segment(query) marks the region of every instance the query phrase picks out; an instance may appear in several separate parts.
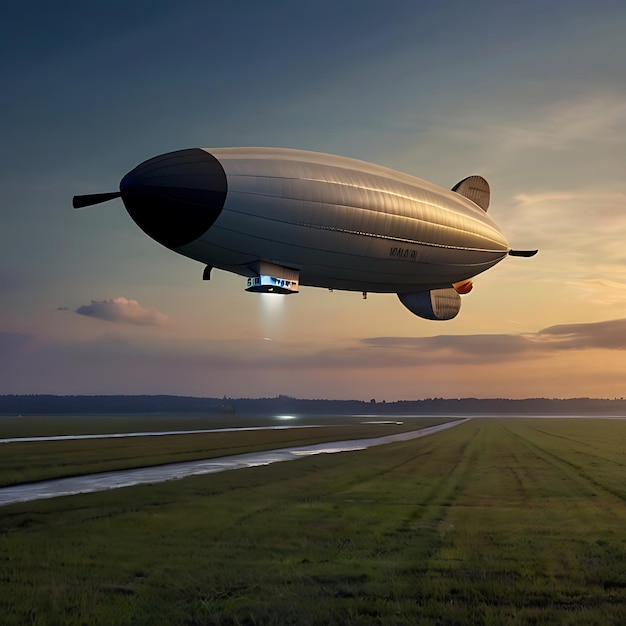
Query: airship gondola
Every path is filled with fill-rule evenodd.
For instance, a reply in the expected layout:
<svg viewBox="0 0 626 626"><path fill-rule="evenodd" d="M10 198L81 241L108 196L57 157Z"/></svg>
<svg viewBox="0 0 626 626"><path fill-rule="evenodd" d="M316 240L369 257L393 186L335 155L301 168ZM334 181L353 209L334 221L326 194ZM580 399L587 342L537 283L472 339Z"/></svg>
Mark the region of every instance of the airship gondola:
<svg viewBox="0 0 626 626"><path fill-rule="evenodd" d="M351 158L294 149L256 148L192 148L164 154L143 162L121 179L119 192L74 196L73 207L81 208L120 197L133 221L150 237L171 250L205 264L203 276L207 280L213 267L246 277L246 289L253 292L296 293L301 285L359 292L394 293L411 312L426 319L453 319L460 309L460 295L471 291L471 278L489 269L507 256L532 256L537 250L511 250L503 232L487 213L491 193L487 181L479 175L465 178L449 190L407 174Z"/></svg>

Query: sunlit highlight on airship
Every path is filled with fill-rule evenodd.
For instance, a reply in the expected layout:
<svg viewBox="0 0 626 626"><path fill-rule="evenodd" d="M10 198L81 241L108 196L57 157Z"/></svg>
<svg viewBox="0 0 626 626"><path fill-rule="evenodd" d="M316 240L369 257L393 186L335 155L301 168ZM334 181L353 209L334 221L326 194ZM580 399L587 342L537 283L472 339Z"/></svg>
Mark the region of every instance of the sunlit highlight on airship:
<svg viewBox="0 0 626 626"><path fill-rule="evenodd" d="M396 293L403 304L414 314L427 319L446 320L454 318L460 309L461 295L472 290L471 279L508 256L532 256L537 251L511 250L501 229L487 214L491 194L486 179L472 175L448 190L405 173L349 158L301 150L256 147L244 148L187 149L161 155L141 163L121 180L119 192L73 197L75 209L120 197L131 217L146 234L169 249L205 264L203 278L208 280L213 267L246 277L246 291L287 294L298 292L300 285L361 292Z"/></svg>

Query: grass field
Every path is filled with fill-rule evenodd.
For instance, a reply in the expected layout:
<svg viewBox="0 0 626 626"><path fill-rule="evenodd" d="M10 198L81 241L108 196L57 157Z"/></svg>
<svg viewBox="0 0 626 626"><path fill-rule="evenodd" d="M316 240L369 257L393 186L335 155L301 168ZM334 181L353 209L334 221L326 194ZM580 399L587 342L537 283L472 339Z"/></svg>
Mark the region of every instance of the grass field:
<svg viewBox="0 0 626 626"><path fill-rule="evenodd" d="M177 415L163 413L159 414L44 416L0 416L0 439L14 437L94 434L171 431L278 426L311 425L331 426L342 425L359 425L365 422L380 421L377 417L344 415L340 416L317 415L299 416L278 415L270 416L241 415L235 414L221 415L190 414ZM444 417L412 416L389 417L389 421L405 422L405 428L415 422L429 421L438 423L448 420Z"/></svg>
<svg viewBox="0 0 626 626"><path fill-rule="evenodd" d="M423 428L451 420L443 417L412 417L386 424L363 423L374 420L361 418L343 417L333 421L321 418L305 420L320 425L314 428L292 428L274 431L270 430L201 433L104 439L87 439L38 442L26 441L0 445L0 487L48 479L121 469L211 458L290 446L310 445L315 443L375 437ZM28 437L44 431L45 435L130 432L180 431L232 426L233 422L202 418L175 418L164 416L152 420L147 417L129 416L125 418L110 417L89 419L84 417L0 419L0 437ZM268 418L243 418L238 425L255 426L268 423Z"/></svg>
<svg viewBox="0 0 626 626"><path fill-rule="evenodd" d="M626 618L626 421L605 419L477 419L426 438L356 452L324 456L160 484L10 506L0 509L0 614L5 624L623 624Z"/></svg>

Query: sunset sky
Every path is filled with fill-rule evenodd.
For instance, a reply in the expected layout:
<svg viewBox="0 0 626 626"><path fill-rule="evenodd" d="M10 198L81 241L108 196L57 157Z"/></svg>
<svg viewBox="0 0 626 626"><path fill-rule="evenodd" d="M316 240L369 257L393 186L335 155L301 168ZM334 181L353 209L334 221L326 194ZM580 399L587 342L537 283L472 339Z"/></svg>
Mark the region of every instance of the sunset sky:
<svg viewBox="0 0 626 626"><path fill-rule="evenodd" d="M201 396L289 396L391 400L436 397L626 397L626 3L616 0L439 1L301 0L206 2L119 1L95 2L14 2L0 21L1 130L0 153L0 393L111 394L159 393ZM131 221L120 200L78 211L71 209L72 195L116 191L123 175L146 158L181 148L251 145L293 147L350 156L404 171L448 188L469 174L482 174L492 186L490 215L500 224L513 248L540 248L536 258L509 258L476 279L455 321L430 322L411 315L393 295L348 293L303 287L297 296L246 294L244 278L218 271L203 283L201 264L179 256L152 241Z"/></svg>

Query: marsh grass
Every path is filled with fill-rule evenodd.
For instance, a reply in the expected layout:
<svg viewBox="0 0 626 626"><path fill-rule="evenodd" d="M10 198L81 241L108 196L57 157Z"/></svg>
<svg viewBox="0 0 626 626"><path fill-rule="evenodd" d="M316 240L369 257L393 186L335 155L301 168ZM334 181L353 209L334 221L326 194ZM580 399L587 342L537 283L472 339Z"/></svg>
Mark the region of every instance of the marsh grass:
<svg viewBox="0 0 626 626"><path fill-rule="evenodd" d="M174 482L9 506L0 510L0 613L7 624L605 624L622 624L626 615L626 494L624 487L626 422L614 420L553 420L491 419L475 420L427 438L350 453L304 458L298 461L186 479Z"/></svg>

